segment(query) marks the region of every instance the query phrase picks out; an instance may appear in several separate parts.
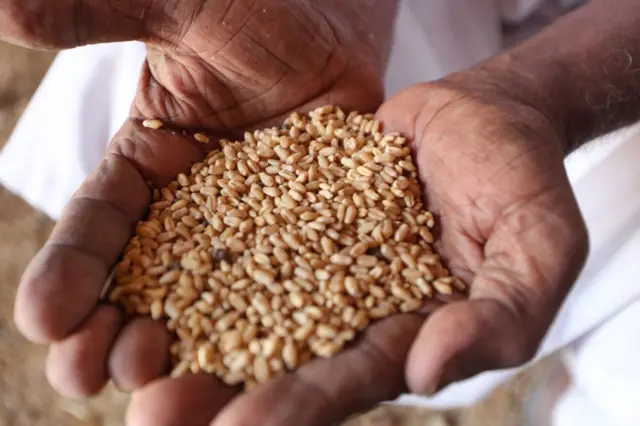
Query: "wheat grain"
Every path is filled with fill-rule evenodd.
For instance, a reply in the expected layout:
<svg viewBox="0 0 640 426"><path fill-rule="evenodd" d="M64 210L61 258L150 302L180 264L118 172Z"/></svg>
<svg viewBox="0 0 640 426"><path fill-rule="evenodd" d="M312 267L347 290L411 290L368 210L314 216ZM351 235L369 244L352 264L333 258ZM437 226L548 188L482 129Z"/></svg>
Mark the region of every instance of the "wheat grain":
<svg viewBox="0 0 640 426"><path fill-rule="evenodd" d="M421 205L421 191L406 139L396 134L380 134L380 124L370 115L346 114L338 108L326 106L306 114L292 114L281 127L245 133L243 142L221 141L221 149L213 151L166 187L155 191L148 218L140 223L115 270L115 285L107 299L120 304L128 311L163 321L178 339L171 349L174 376L202 371L218 375L229 385L244 383L247 388L277 377L304 364L313 357L332 357L372 321L398 313L418 311L426 299L438 296L439 300L467 291L463 283L451 276L432 247L435 218ZM143 126L154 129L162 127L160 120L145 120ZM198 132L193 138L205 144L210 138Z"/></svg>

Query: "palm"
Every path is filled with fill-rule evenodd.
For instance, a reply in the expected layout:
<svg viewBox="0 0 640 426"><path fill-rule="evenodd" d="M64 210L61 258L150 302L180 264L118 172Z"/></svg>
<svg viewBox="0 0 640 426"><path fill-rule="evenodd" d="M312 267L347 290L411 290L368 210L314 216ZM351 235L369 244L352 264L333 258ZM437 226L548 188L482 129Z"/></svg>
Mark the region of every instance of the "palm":
<svg viewBox="0 0 640 426"><path fill-rule="evenodd" d="M418 86L400 95L383 106L379 114L389 127L404 132L416 141L415 154L429 207L440 217L440 250L454 274L471 284L470 301L441 309L431 317L414 344L407 365L408 384L413 391L420 392L433 385L443 386L489 369L518 366L530 359L580 270L586 256L586 232L563 166L562 142L546 117L535 110L509 99L469 90L463 78L462 85L453 79L443 84ZM408 114L399 114L400 106L415 112L407 118Z"/></svg>

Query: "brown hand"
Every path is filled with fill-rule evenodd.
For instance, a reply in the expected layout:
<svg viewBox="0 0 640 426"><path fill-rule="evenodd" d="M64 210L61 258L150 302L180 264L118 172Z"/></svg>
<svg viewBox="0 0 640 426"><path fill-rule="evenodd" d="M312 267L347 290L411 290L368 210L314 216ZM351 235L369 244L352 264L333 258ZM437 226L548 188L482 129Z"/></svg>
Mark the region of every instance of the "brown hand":
<svg viewBox="0 0 640 426"><path fill-rule="evenodd" d="M407 361L406 376L409 387L415 393L429 393L488 370L519 366L531 359L582 267L588 250L587 233L563 165L563 155L567 144L542 112L518 101L508 90L475 69L449 77L440 83L416 86L388 101L377 114L390 128L405 133L415 140L415 156L426 191L429 208L440 216L440 249L453 272L471 285L470 301L455 303L436 311L426 322L413 345Z"/></svg>
<svg viewBox="0 0 640 426"><path fill-rule="evenodd" d="M348 109L374 110L382 100L381 70L394 10L393 2L327 2L262 0L258 1L78 1L57 2L0 0L0 37L32 47L68 47L88 43L135 39L147 42L149 52L130 119L111 143L106 157L71 200L50 239L26 271L16 302L15 321L26 336L36 342L52 344L47 370L51 383L65 395L82 396L97 393L109 378L124 390L135 390L166 372L169 338L162 326L146 318L127 321L116 308L99 303L100 292L111 268L149 202L148 182L161 187L204 155L205 148L190 136L168 130L152 131L141 126L141 118L159 118L178 130L203 131L214 137L242 133L245 129L276 123L288 112L334 102ZM170 413L162 421L169 425L176 417L189 424L197 424L197 419L209 419L231 394L209 377L160 382L141 393L132 408L132 420L141 412L144 424L165 424L149 420L149 413ZM154 395L155 404L150 405L145 395ZM192 410L193 404L203 407L204 411Z"/></svg>

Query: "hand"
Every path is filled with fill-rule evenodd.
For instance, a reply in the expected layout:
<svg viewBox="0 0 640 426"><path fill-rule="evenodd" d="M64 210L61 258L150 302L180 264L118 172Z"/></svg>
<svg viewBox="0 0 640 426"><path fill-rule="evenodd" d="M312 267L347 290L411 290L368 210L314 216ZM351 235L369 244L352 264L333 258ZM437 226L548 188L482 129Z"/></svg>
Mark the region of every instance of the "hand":
<svg viewBox="0 0 640 426"><path fill-rule="evenodd" d="M96 394L110 378L123 390L134 391L167 371L169 337L162 326L146 318L128 321L117 308L100 303L100 292L111 268L149 203L148 183L160 188L205 155L206 147L177 130L203 131L213 137L241 135L244 129L278 123L292 110L308 109L331 102L348 109L374 111L382 100L381 72L394 14L394 1L323 1L321 5L312 1L239 0L98 2L93 0L60 2L0 0L0 38L31 47L56 48L108 41L136 39L147 42L150 55L142 70L140 85L129 120L110 145L105 159L77 192L49 240L27 270L17 296L15 316L17 325L30 340L51 345L47 373L53 386L63 394L76 397ZM134 403L131 423L135 423L135 412L170 410L189 425L188 416L211 417L227 393L210 376L158 383L148 391L160 396L154 404ZM160 118L172 129L153 131L140 126L143 118ZM169 414L166 420L155 422L148 415L143 421L161 425L176 419ZM204 407L206 416L191 408L195 403Z"/></svg>
<svg viewBox="0 0 640 426"><path fill-rule="evenodd" d="M584 264L588 250L587 232L566 174L563 162L564 153L571 148L553 123L556 119L520 99L520 94L508 88L508 77L490 76L482 67L451 76L439 83L416 86L400 94L383 105L378 114L388 130L401 131L415 141L415 155L429 208L438 215L440 222L439 249L454 274L470 284L470 300L449 305L436 311L421 328L407 358L406 377L409 390L419 394L429 394L450 384L489 370L520 366L532 358Z"/></svg>
<svg viewBox="0 0 640 426"><path fill-rule="evenodd" d="M226 2L222 9L219 2L176 2L173 21L153 7L116 12L88 3L80 10L96 24L82 29L63 21L73 13L59 13L58 9L24 18L14 1L4 0L10 4L0 12L0 28L9 28L5 35L29 45L68 46L77 43L136 38L150 42L149 62L145 67L131 119L112 143L104 162L80 189L45 247L27 271L16 302L16 320L22 331L34 341L52 343L48 374L55 388L70 396L96 393L109 377L124 390L138 389L165 371L168 339L161 325L140 318L123 325L124 318L115 308L98 304L100 289L136 221L143 215L149 196L146 182L161 186L204 154L200 147L180 134L150 132L140 126L138 118L160 118L184 129L205 130L213 136L275 121L291 109L306 109L322 103L337 103L348 109L371 110L380 102L379 54L381 47L364 35L365 22L373 22L372 8L352 2L340 14L331 9L339 2L323 2L322 11L305 3L259 1L245 20L247 2ZM371 328L356 347L329 361L317 361L284 378L234 400L216 418L217 425L250 423L259 417L262 424L325 425L405 391L404 368L407 353L424 319L416 314L386 320ZM572 253L564 239L550 249L559 259L572 260L565 276L558 276L560 262L551 264L547 280L533 290L558 286L531 301L533 307L545 307L551 314L573 279L583 255L584 230L561 168L561 152L552 157L554 143L545 140L540 152L531 149L547 132L533 132L530 138L515 135L518 121L497 118L480 102L481 119L468 124L484 131L483 121L497 129L490 139L465 140L464 146L485 154L493 139L514 148L511 157L495 151L484 163L457 158L459 171L466 168L488 183L488 195L505 189L490 179L491 171L504 169L499 182L509 182L508 172L539 183L559 179L556 186L569 194L568 200L549 208L551 239L573 230L576 250ZM450 169L442 165L430 184L433 203L445 217L444 248L450 256L464 255L454 269L468 279L487 276L479 248L494 234L487 246L496 251L507 239L491 226L476 202L473 209L459 209L471 200L485 198L478 185L443 182L438 185L438 175L446 176ZM234 395L210 376L198 376L160 380L136 392L127 418L132 425L207 424ZM413 137L428 161L457 157L455 150L444 152L427 135L413 132L414 124L440 108L430 91L438 92L442 106L459 92L439 87L416 89L385 105L380 118ZM455 318L470 320L488 305L485 323L510 331L512 324L500 324L495 320L530 314L514 302L512 311L500 306L512 306L504 302L472 302L469 316L462 303L442 310L427 323L412 353L419 353L419 344L457 309L462 310ZM408 377L412 389L419 391L452 356L463 353L464 339L444 339L444 333L431 343L425 364L410 360L409 365L429 366ZM504 166L513 158L537 158L546 153L557 162L549 176L530 165L525 173ZM527 191L509 189L515 195L491 213L503 218L522 217L527 212L512 207L527 199ZM524 266L547 266L522 239L516 242ZM293 27L277 37L264 28L266 20L257 20L261 9L274 10L279 24L270 30ZM43 31L32 24L36 16L46 16L75 32ZM290 34L324 35L329 41L321 52L308 52L309 39L291 38ZM455 117L454 129L466 136L455 108L444 109L437 118L441 125ZM485 342L480 328L465 328L468 343ZM510 285L524 304L527 287L519 284L525 277ZM283 48L277 60L267 54L278 48L285 39L300 49ZM446 198L442 189L463 188L457 198ZM121 20L117 34L107 25L123 14L130 18ZM540 313L535 331L552 320ZM350 16L363 25L346 25L340 17ZM477 238L474 251L468 239L460 245L461 235ZM329 64L317 73L319 56ZM447 204L452 202L461 212L454 216ZM144 26L131 24L140 16L145 16ZM310 13L310 21L298 19L303 11ZM541 332L530 334L533 347ZM319 29L304 33L312 21ZM476 227L487 235L468 232ZM490 298L480 291L472 296ZM252 60L258 57L259 73ZM500 134L501 123L508 142ZM488 362L477 369L491 368ZM208 44L218 40L217 49ZM235 25L227 30L225 22Z"/></svg>

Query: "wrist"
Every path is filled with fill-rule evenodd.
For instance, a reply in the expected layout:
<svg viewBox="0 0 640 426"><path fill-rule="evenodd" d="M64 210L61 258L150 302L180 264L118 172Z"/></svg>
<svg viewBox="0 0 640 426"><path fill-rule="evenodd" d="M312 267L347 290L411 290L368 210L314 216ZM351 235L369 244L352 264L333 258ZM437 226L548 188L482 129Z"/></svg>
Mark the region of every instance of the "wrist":
<svg viewBox="0 0 640 426"><path fill-rule="evenodd" d="M446 88L453 89L458 98L470 98L498 111L501 115L502 119L506 119L510 125L524 131L539 131L543 129L548 136L545 140L553 144L559 153L567 153L570 149L570 140L564 119L563 107L557 103L551 102L545 92L549 89L548 80L540 78L536 75L520 72L518 68L512 65L508 65L510 58L501 54L488 62L469 69L447 76L439 82Z"/></svg>
<svg viewBox="0 0 640 426"><path fill-rule="evenodd" d="M491 91L516 103L530 108L543 116L554 130L561 142L561 148L565 156L585 142L592 130L581 125L582 121L577 117L579 109L576 104L576 100L572 93L575 89L565 81L567 75L563 70L564 64L554 58L549 58L541 62L531 61L523 61L511 52L506 52L479 66L476 72L486 80Z"/></svg>
<svg viewBox="0 0 640 426"><path fill-rule="evenodd" d="M562 19L536 37L517 47L482 63L473 70L476 80L485 80L482 84L512 99L537 110L547 118L563 141L566 154L594 138L632 123L640 117L640 74L636 70L636 63L640 62L640 28L637 24L640 14L640 3L634 0L595 1Z"/></svg>

